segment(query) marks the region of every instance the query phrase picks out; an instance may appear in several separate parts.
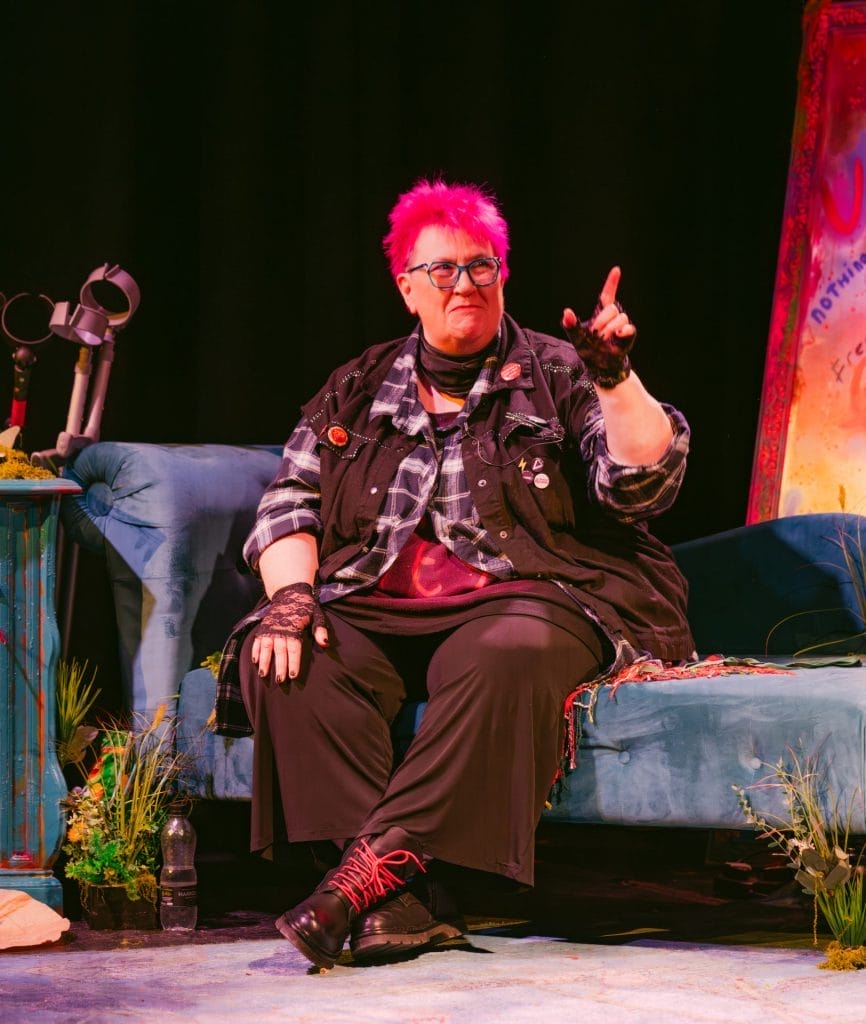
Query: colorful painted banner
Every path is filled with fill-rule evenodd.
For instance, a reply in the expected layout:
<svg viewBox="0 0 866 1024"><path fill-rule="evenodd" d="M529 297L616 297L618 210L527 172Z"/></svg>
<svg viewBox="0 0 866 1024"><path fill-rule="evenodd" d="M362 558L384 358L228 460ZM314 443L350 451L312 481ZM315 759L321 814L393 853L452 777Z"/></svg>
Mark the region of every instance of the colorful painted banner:
<svg viewBox="0 0 866 1024"><path fill-rule="evenodd" d="M813 0L806 7L796 116L747 522L819 511L848 511L866 514L866 201L863 194L866 163L866 3L834 3Z"/></svg>

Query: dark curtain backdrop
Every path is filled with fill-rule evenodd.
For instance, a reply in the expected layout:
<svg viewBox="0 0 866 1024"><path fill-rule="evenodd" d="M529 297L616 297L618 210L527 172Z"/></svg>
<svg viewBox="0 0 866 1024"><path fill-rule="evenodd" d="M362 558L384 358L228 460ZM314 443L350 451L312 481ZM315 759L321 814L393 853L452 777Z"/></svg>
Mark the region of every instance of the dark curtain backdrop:
<svg viewBox="0 0 866 1024"><path fill-rule="evenodd" d="M689 474L678 507L656 525L670 543L742 524L745 517L794 116L802 13L801 0L612 0L506 4L366 3L290 4L281 0L80 4L6 0L2 29L2 232L0 289L8 295L27 290L74 302L86 274L105 262L121 264L142 287L141 308L119 338L102 425L103 439L281 443L328 370L366 346L409 329L379 245L392 201L421 175L489 183L501 200L513 234L507 307L522 323L556 334L564 304L588 314L611 264L624 267L620 297L641 329L633 362L652 392L685 410L694 432ZM42 346L32 377L24 444L28 452L53 446L66 421L76 346L57 338ZM0 382L11 399L11 357Z"/></svg>

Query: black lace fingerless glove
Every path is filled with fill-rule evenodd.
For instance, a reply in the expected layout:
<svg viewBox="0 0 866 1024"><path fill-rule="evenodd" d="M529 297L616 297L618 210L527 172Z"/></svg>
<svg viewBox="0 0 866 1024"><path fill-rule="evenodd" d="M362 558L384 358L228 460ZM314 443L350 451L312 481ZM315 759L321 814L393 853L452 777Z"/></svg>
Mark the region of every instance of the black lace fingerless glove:
<svg viewBox="0 0 866 1024"><path fill-rule="evenodd" d="M588 377L598 386L605 389L613 388L628 377L631 369L629 357L629 353L635 341L636 333L626 338L620 338L614 335L607 339L589 328L590 321L579 321L572 327L564 327L567 337L575 347L586 367Z"/></svg>
<svg viewBox="0 0 866 1024"><path fill-rule="evenodd" d="M307 630L314 630L319 626L326 626L325 617L310 584L302 582L285 585L273 594L268 609L256 628L256 632L259 636L266 635L287 637L300 639Z"/></svg>

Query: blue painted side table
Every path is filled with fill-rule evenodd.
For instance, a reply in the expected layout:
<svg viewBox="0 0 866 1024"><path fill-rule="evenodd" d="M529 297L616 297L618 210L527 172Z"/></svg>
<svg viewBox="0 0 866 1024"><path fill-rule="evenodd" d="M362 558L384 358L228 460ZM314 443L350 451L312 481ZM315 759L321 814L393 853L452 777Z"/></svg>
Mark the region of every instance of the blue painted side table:
<svg viewBox="0 0 866 1024"><path fill-rule="evenodd" d="M59 479L0 480L0 888L19 889L62 913L62 888L52 869L66 831L61 803L67 788L56 756L55 688L60 642L55 609L56 545L61 496L81 492L77 484Z"/></svg>

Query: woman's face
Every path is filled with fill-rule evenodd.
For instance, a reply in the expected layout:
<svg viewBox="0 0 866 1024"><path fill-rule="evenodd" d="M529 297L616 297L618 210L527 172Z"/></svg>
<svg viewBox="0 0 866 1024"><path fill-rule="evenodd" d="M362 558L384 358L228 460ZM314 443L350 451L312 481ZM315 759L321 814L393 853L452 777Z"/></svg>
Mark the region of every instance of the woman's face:
<svg viewBox="0 0 866 1024"><path fill-rule="evenodd" d="M474 286L466 270L460 274L457 284L452 289L439 289L432 284L424 268L397 275L397 284L409 311L420 319L427 342L435 348L452 355L466 355L483 349L497 333L504 309L503 281L500 276L494 284L483 287ZM442 260L465 265L475 259L495 255L490 242L478 243L465 233L430 225L420 232L416 241L410 266Z"/></svg>

